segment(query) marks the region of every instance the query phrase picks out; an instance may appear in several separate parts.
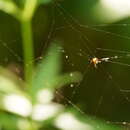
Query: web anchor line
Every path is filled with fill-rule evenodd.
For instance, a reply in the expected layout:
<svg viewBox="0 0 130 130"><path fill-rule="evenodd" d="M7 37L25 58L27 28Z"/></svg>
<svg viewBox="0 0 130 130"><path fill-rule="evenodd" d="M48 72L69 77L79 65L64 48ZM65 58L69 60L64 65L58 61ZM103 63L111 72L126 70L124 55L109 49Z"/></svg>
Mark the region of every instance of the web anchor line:
<svg viewBox="0 0 130 130"><path fill-rule="evenodd" d="M57 89L56 91L56 95L58 95L62 98L66 100L67 102L68 103L74 108L82 114L85 115L87 114L78 107L70 100L64 96L63 97L63 93L62 95Z"/></svg>
<svg viewBox="0 0 130 130"><path fill-rule="evenodd" d="M50 40L53 35L55 26L55 9L54 6L52 10L53 10L52 16L52 20L48 34L47 38L44 44L44 46L42 43L41 48L40 55L42 55L44 49L45 50L46 49L48 44Z"/></svg>

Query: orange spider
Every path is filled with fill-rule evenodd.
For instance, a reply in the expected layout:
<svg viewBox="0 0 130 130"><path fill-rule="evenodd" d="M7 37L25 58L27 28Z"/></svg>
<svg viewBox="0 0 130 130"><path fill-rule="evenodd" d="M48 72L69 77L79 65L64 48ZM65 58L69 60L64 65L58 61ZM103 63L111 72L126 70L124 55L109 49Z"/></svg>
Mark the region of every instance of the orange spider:
<svg viewBox="0 0 130 130"><path fill-rule="evenodd" d="M102 58L98 59L100 58L95 57L90 60L90 64L93 64L96 69L97 67L97 65L102 62L105 61L103 62L107 62L111 59L117 59L119 57L115 56L114 57L110 57Z"/></svg>

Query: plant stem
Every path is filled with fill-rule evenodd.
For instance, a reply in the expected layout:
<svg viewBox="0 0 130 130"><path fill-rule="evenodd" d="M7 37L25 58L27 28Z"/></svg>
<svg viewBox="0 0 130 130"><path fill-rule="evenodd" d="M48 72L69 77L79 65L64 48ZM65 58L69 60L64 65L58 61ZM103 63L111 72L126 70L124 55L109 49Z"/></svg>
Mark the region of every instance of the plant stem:
<svg viewBox="0 0 130 130"><path fill-rule="evenodd" d="M24 60L24 74L25 80L28 84L29 83L33 73L34 63L34 55L33 40L32 31L31 20L21 20L21 29L23 42L23 46Z"/></svg>

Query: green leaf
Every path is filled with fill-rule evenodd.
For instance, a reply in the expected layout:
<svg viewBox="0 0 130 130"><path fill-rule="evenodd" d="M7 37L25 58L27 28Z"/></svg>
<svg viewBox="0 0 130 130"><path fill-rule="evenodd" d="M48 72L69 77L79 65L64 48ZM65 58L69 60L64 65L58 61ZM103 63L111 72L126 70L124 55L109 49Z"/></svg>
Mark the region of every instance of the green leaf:
<svg viewBox="0 0 130 130"><path fill-rule="evenodd" d="M43 88L47 88L54 89L54 81L57 80L58 75L59 76L61 68L61 55L59 54L58 47L60 47L56 44L53 44L51 48L49 49L48 53L44 59L43 57L43 59L39 65L38 66L36 73L35 73L33 78L32 81L32 87L31 91L32 95L35 95L37 92L38 91Z"/></svg>
<svg viewBox="0 0 130 130"><path fill-rule="evenodd" d="M16 83L14 83L5 77L1 75L0 76L0 93L16 93L20 90L18 90L16 85L14 84Z"/></svg>
<svg viewBox="0 0 130 130"><path fill-rule="evenodd" d="M0 112L0 118L1 116L0 121L0 128L3 130L3 129L6 130L29 130L30 129L31 130L31 124L29 120L25 118L22 118L16 115L7 113L5 112Z"/></svg>
<svg viewBox="0 0 130 130"><path fill-rule="evenodd" d="M47 4L51 2L53 0L38 0L38 3L41 4Z"/></svg>
<svg viewBox="0 0 130 130"><path fill-rule="evenodd" d="M0 128L3 129L8 130L12 129L13 130L17 130L18 129L17 124L18 119L17 116L13 115L8 113L0 112L0 118L1 116L0 121Z"/></svg>

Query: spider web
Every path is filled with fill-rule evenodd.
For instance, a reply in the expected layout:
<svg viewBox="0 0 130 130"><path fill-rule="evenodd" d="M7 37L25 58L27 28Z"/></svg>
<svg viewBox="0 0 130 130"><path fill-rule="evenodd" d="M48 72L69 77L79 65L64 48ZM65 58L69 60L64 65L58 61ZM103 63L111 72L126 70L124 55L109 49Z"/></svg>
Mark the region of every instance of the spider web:
<svg viewBox="0 0 130 130"><path fill-rule="evenodd" d="M83 25L68 11L66 9L63 2L56 2L58 3L53 3L52 8L51 22L49 28L45 42L41 41L40 47L42 49L35 60L37 61L42 58L43 53L49 45L54 39L59 39L62 41L64 49L60 51L64 54L64 71L69 71L71 72L77 70L83 73L83 79L81 83L77 84L72 84L63 88L62 90L57 90L56 94L60 96L57 98L61 98L60 102L66 105L70 105L84 115L88 114L96 116L108 120L117 124L119 122L126 125L130 120L128 114L130 106L129 83L130 65L129 60L130 56L128 47L127 49L124 44L120 45L116 45L113 43L120 41L124 43L128 44L130 39L129 35L125 34L122 32L117 32L121 29L126 30L130 25L129 23L116 23L108 25L106 24L97 24ZM19 63L23 63L22 56L21 58L20 54L11 47L11 43L20 41L17 39L10 42L3 42L6 40L0 40L1 47L8 51L9 55L14 57L14 61L18 61ZM105 57L109 57L114 56L123 57L105 64L105 62L100 64L97 69L90 65L89 59L96 56L100 58ZM6 63L10 62L9 59L6 59L5 62ZM117 31L114 32L113 27L116 28ZM105 43L107 49L103 49Z"/></svg>
<svg viewBox="0 0 130 130"><path fill-rule="evenodd" d="M72 37L76 38L77 42L78 42L83 45L86 51L83 51L80 46L78 49L80 51L73 54L75 56L78 54L81 56L86 56L86 60L85 60L81 63L86 62L86 66L79 64L81 65L80 69L80 71L84 71L83 75L84 75L85 82L84 79L81 84L76 85L74 85L69 86L74 88L70 91L70 96L67 91L68 98L67 102L71 104L72 106L77 108L80 112L84 113L85 110L79 105L81 105L83 100L86 99L86 100L87 101L82 103L84 104L82 105L87 104L86 106L88 107L87 111L93 115L98 115L102 117L108 116L108 120L109 118L111 120L109 116L111 112L116 112L117 107L125 106L129 109L129 95L123 92L129 92L128 87L125 88L121 86L128 86L128 79L124 82L118 82L122 79L115 74L118 73L119 75L118 68L115 72L113 69L115 69L117 65L119 66L119 70L123 70L123 73L124 71L126 75L129 75L128 68L129 70L129 63L125 63L123 62L128 60L129 56L129 52L125 51L122 51L118 50L118 46L115 50L109 49L96 48L95 46L93 40L87 36L85 34L86 29L89 30L95 31L97 33L101 33L110 39L111 37L115 40L129 40L130 38L129 36L104 30L96 27L101 27L106 26L106 24L94 25L83 25L78 22L72 15L67 12L61 4L56 5L59 11L59 13L62 17L67 25L58 27L56 28L57 32L59 32L66 31L66 27L69 31L73 31L70 33L77 33L78 37L74 36ZM112 64L107 65L101 66L100 65L99 70L93 70L87 63L88 55L92 57L99 56L107 57L116 56L121 57L121 60L119 57L119 60L115 61L110 61ZM66 57L67 61L69 62L70 66L77 66L73 63L71 63L73 59L70 57L73 57L71 53L70 51L70 55ZM122 24L113 24L110 26L119 27L125 27L130 25L130 24L124 23ZM94 87L92 88L93 89L89 88L89 93L85 92L85 89L81 89L84 87ZM114 111L108 109L112 109L110 105L111 103L115 104L116 102L117 106L115 105ZM107 106L108 113L104 112L102 113L103 109L106 109ZM120 118L118 117L119 120L123 122L126 119ZM126 109L125 107L121 109L125 114ZM102 53L98 52L96 51L98 50L102 51ZM81 57L79 57L80 61L78 62L81 62ZM101 86L99 87L96 85L100 84ZM113 68L113 64L116 64ZM114 91L114 95L110 95L113 93ZM121 110L117 111L121 113ZM115 79L116 75L118 78ZM82 97L82 99L80 95L84 96ZM92 83L92 82L96 82L97 83ZM81 69L83 67L84 70ZM95 92L99 94L95 94L95 93ZM96 104L94 100L96 100ZM88 104L86 102L88 102L90 102ZM102 102L106 102L105 104ZM103 86L104 84L104 87L100 87ZM68 39L70 38L69 36ZM121 67L123 66L124 68ZM91 80L93 79L94 81ZM97 87L96 89L94 88ZM98 100L95 99L97 98ZM78 103L80 102L81 104Z"/></svg>

